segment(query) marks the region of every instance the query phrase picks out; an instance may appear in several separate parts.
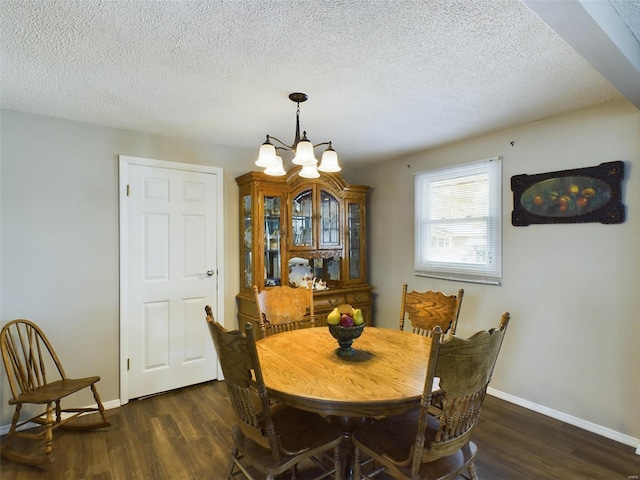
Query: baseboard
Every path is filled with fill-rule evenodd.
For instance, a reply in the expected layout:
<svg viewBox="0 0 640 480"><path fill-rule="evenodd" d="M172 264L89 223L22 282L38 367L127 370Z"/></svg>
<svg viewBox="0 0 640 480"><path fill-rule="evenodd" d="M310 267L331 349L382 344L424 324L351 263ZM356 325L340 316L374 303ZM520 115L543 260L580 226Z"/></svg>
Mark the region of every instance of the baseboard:
<svg viewBox="0 0 640 480"><path fill-rule="evenodd" d="M103 407L104 405L105 410L108 410L122 406L121 405L120 400L116 399L108 402L103 402ZM17 430L23 430L40 426L35 423L27 423ZM0 435L4 435L7 434L10 428L10 425L2 425L0 428ZM95 404L86 408L95 408L96 406ZM65 416L63 413L63 419Z"/></svg>
<svg viewBox="0 0 640 480"><path fill-rule="evenodd" d="M488 394L517 405L563 422L602 436L623 444L636 448L635 453L640 455L640 439L627 435L621 433L564 413L543 406L489 387L487 391Z"/></svg>

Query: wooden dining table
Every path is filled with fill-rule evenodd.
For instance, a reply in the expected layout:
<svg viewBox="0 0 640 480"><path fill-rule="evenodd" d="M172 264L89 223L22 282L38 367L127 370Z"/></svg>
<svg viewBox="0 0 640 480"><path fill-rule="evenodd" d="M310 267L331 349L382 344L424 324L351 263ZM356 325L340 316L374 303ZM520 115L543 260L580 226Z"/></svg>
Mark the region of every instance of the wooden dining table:
<svg viewBox="0 0 640 480"><path fill-rule="evenodd" d="M353 344L355 351L350 357L337 355L338 343L331 335L327 327L308 328L278 333L257 341L256 345L264 381L270 396L283 403L302 409L325 415L342 428L344 435L341 455L345 467L344 478L351 478L352 468L352 445L350 437L354 430L378 417L401 413L419 405L424 387L431 339L408 332L367 326Z"/></svg>
<svg viewBox="0 0 640 480"><path fill-rule="evenodd" d="M424 388L428 356L431 348L431 339L408 332L367 326L353 344L354 354L346 357L337 355L338 343L326 327L308 328L279 333L260 340L256 344L265 384L271 396L286 404L325 415L354 418L386 416L403 412L418 405Z"/></svg>

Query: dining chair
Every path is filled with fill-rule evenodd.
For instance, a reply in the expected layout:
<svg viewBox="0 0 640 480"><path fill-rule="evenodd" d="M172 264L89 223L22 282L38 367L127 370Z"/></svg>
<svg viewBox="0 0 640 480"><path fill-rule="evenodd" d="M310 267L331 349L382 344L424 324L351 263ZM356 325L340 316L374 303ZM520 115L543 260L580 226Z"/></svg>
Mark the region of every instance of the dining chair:
<svg viewBox="0 0 640 480"><path fill-rule="evenodd" d="M28 320L18 319L7 323L0 332L0 349L11 392L10 405L16 405L5 444L1 448L1 453L4 458L19 463L30 465L39 465L53 462L53 431L58 428L73 430L89 430L110 426L106 413L95 385L100 379L99 375L83 378L68 378L61 362L42 330L34 323ZM61 399L89 387L96 403L96 407L70 408L61 408ZM14 444L15 438L20 438L42 442L44 449L42 454L21 453ZM40 413L20 422L21 409L27 404L46 405L45 411L36 408ZM70 422L79 416L90 412L98 412L101 418L95 422ZM31 429L18 431L19 428L31 422L45 428L35 432Z"/></svg>
<svg viewBox="0 0 640 480"><path fill-rule="evenodd" d="M354 458L354 478L359 480L372 478L383 472L397 479L417 480L452 479L460 475L468 479L478 479L474 463L478 450L476 444L471 440L510 318L510 314L506 312L502 314L499 328L478 332L467 339L452 337L442 340L438 326L434 329L425 382L420 407L411 411L382 419L353 433L352 439L355 447ZM440 380L440 387L442 394L442 413L436 417L429 413L433 383L437 376ZM364 453L366 460L361 463Z"/></svg>
<svg viewBox="0 0 640 480"><path fill-rule="evenodd" d="M459 289L457 295L453 294L449 295L438 291L431 291L419 292L415 291L407 292L408 285L404 282L402 291L399 329L404 330L405 319L408 319L411 323L413 333L430 336L435 327L439 326L444 336L450 336L455 335L462 301L464 293L464 289Z"/></svg>
<svg viewBox="0 0 640 480"><path fill-rule="evenodd" d="M300 463L308 460L309 470L303 470L315 480L327 478L341 479L341 461L338 447L343 437L342 431L319 415L284 405L271 403L264 383L251 322L245 323L245 334L237 330L229 331L213 319L210 306L206 306L207 322L224 376L236 422L232 429L233 448L227 472L229 480L242 473L251 480L265 477L269 480L288 472L293 480L297 477ZM255 396L256 388L258 393L257 402Z"/></svg>
<svg viewBox="0 0 640 480"><path fill-rule="evenodd" d="M258 312L259 327L261 338L277 333L302 328L310 328L315 326L314 304L312 288L282 286L268 287L259 292L258 288L254 284L253 288Z"/></svg>

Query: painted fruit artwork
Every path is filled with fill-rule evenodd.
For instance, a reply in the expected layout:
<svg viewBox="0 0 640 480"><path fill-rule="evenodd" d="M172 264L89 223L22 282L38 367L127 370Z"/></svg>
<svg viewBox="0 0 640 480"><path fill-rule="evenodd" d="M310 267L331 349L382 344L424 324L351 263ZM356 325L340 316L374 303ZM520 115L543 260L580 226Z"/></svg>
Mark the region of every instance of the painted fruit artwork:
<svg viewBox="0 0 640 480"><path fill-rule="evenodd" d="M549 217L566 217L582 215L595 211L605 206L611 198L611 189L606 183L592 177L580 176L566 176L547 179L533 184L525 190L521 197L521 205L529 212L537 215Z"/></svg>

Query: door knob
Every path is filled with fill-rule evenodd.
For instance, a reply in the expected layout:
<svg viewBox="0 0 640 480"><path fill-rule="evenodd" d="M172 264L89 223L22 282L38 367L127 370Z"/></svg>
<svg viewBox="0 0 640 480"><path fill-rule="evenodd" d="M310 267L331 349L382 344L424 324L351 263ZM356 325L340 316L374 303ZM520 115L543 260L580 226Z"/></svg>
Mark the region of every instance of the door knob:
<svg viewBox="0 0 640 480"><path fill-rule="evenodd" d="M210 270L206 270L208 271L206 272L208 276L213 276L214 272L212 269L208 269Z"/></svg>

